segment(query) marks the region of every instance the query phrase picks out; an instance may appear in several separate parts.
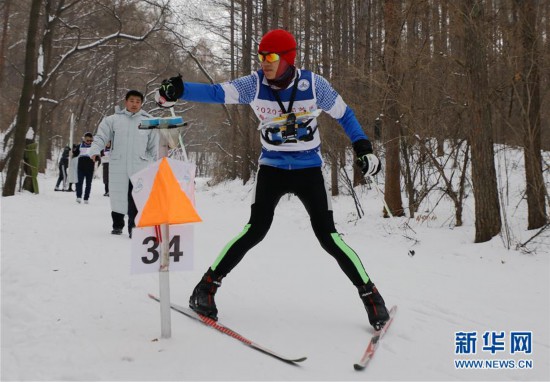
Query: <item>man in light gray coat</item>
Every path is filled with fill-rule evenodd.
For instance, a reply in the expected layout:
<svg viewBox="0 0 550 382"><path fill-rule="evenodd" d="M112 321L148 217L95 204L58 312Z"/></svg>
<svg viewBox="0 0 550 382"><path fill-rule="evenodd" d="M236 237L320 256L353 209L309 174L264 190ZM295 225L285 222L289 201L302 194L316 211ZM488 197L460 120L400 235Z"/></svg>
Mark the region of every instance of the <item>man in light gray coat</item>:
<svg viewBox="0 0 550 382"><path fill-rule="evenodd" d="M90 150L90 157L99 156L101 151L111 140L111 149L109 171L109 194L111 203L113 226L112 234L121 235L124 227L124 215L128 214L128 230L130 237L135 224L134 220L137 214L137 209L131 194L132 188L130 177L150 164L157 160L158 154L159 138L157 130L148 130L138 129L141 119L152 117L141 109L143 101L143 94L135 90L130 90L125 96L125 109L116 111L113 115L108 116L101 121Z"/></svg>

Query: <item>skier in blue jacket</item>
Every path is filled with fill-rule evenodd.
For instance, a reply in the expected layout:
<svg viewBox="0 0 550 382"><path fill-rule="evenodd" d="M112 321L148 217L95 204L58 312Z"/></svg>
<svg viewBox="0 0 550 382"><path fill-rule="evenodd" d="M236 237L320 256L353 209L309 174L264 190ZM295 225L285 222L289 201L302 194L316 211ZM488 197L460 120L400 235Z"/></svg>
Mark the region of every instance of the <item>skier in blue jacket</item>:
<svg viewBox="0 0 550 382"><path fill-rule="evenodd" d="M216 320L218 313L214 299L215 294L223 279L241 260L247 252L264 238L272 223L275 209L281 197L288 193L293 193L302 201L310 217L314 232L322 247L335 258L341 268L358 290L367 312L370 324L376 329L380 329L389 318L384 300L366 272L358 255L341 238L335 227L330 199L321 170L320 135L317 129L317 121L313 118L300 135L285 136L273 130L265 129L260 134L262 147L249 220L241 233L227 244L196 286L190 298L189 306L197 312ZM374 175L380 171L380 162L373 153L372 146L351 109L325 78L309 71L295 68L296 44L294 36L287 31L276 29L265 34L259 44L258 53L261 69L249 75L227 82L215 85L185 82L179 76L164 80L154 96L161 107L172 107L178 99L197 102L229 104L249 104L261 122L286 113L312 112L321 109L339 122L350 139L357 158L357 163L365 175Z"/></svg>

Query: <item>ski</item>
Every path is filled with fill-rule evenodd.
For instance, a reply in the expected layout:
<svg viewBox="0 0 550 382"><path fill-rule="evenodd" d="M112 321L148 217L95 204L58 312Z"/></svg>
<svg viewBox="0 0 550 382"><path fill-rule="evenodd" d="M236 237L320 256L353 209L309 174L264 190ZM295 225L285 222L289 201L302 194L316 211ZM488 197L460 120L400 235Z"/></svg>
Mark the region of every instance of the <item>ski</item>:
<svg viewBox="0 0 550 382"><path fill-rule="evenodd" d="M375 352L379 345L380 341L388 329L393 321L397 308L397 306L393 306L388 313L390 317L382 329L375 331L362 357L359 362L354 364L355 370L361 370L365 369L370 359L374 356Z"/></svg>
<svg viewBox="0 0 550 382"><path fill-rule="evenodd" d="M171 303L170 305L171 309L200 322L207 326L208 326L237 340L246 345L254 349L288 363L294 364L305 361L308 357L299 357L295 358L284 356L269 349L255 342L250 340L233 330L210 318L197 313L191 309ZM158 302L161 302L159 298L151 294L147 294L150 298Z"/></svg>

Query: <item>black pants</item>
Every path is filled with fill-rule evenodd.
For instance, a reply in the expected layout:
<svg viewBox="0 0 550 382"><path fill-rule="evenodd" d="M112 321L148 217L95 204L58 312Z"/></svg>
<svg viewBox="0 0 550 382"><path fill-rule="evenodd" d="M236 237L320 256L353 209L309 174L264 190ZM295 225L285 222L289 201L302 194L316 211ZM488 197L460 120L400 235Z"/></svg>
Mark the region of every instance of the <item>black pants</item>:
<svg viewBox="0 0 550 382"><path fill-rule="evenodd" d="M281 197L286 194L293 193L301 200L309 215L313 230L323 249L336 259L340 267L354 285L359 286L367 283L369 278L357 254L342 240L335 227L328 193L325 184L322 172L320 167L295 170L284 170L266 166L261 166L257 176L255 194L251 210L250 220L241 233L226 246L211 267L217 277L225 277L242 259L247 252L265 237L272 223L275 209Z"/></svg>
<svg viewBox="0 0 550 382"><path fill-rule="evenodd" d="M108 163L103 163L103 181L105 189L105 193L109 193L109 163L107 162Z"/></svg>
<svg viewBox="0 0 550 382"><path fill-rule="evenodd" d="M94 173L93 169L91 170L85 169L87 170L78 169L78 182L76 185L76 194L77 198L82 198L83 188L83 184L85 180L86 184L84 191L84 200L88 200L90 195L92 182Z"/></svg>
<svg viewBox="0 0 550 382"><path fill-rule="evenodd" d="M60 185L63 181L63 190L66 187L67 173L68 162L60 161L59 166L59 175L56 184L55 189L59 188Z"/></svg>
<svg viewBox="0 0 550 382"><path fill-rule="evenodd" d="M137 214L137 209L136 205L132 196L132 192L133 188L131 181L130 180L128 190L128 230L131 231L135 226L135 218ZM111 213L113 224L113 229L123 229L125 225L124 218L125 214L120 213L112 211Z"/></svg>

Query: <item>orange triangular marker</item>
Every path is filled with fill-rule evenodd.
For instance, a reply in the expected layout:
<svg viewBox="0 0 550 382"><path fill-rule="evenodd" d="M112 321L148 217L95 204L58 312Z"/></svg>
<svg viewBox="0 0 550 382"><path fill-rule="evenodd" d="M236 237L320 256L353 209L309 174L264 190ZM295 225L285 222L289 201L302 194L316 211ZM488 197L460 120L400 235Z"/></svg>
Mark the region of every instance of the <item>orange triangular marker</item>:
<svg viewBox="0 0 550 382"><path fill-rule="evenodd" d="M160 164L152 186L150 194L143 209L139 223L136 225L139 227L151 226L163 224L179 224L197 222L202 221L186 194L181 188L166 158L163 158Z"/></svg>

